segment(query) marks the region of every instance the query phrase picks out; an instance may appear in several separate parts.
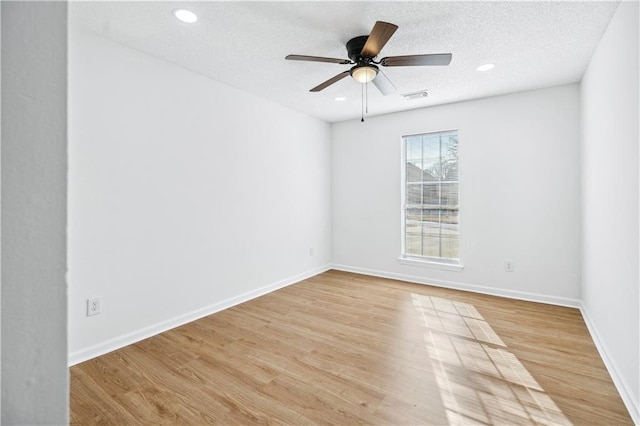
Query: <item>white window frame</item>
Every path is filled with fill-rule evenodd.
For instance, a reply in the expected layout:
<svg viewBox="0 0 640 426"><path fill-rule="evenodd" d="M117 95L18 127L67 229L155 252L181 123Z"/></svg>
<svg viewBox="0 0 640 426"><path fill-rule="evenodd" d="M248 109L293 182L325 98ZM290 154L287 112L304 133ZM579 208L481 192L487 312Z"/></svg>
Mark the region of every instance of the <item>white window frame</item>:
<svg viewBox="0 0 640 426"><path fill-rule="evenodd" d="M459 272L463 270L461 246L461 233L458 234L458 259L453 259L434 257L408 255L405 253L406 245L406 189L407 185L406 178L406 144L405 139L413 136L417 136L441 134L454 132L459 136L459 129L449 129L447 130L442 130L403 135L401 138L401 195L400 209L401 223L401 254L397 261L401 264L446 270ZM460 176L458 176L458 196L460 201ZM460 231L460 214L458 217L458 228ZM459 213L461 209L459 200ZM461 156L458 155L458 162Z"/></svg>

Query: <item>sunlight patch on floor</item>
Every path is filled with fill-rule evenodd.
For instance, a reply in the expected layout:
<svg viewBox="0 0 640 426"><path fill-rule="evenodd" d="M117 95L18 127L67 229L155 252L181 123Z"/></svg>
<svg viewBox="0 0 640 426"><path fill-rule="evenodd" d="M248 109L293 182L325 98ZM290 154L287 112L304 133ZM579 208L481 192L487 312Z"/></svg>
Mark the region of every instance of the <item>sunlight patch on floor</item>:
<svg viewBox="0 0 640 426"><path fill-rule="evenodd" d="M568 425L572 424L513 353L508 350L506 345L473 305L441 298L412 294L413 305L421 317L425 327L424 338L448 420L450 424L523 424Z"/></svg>

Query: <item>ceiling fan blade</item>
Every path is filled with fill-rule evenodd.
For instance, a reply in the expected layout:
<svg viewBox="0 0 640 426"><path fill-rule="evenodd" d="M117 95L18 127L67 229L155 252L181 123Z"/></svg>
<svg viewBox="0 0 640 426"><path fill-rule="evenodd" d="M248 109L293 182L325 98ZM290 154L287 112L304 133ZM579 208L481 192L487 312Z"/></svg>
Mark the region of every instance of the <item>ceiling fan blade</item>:
<svg viewBox="0 0 640 426"><path fill-rule="evenodd" d="M341 64L351 64L352 62L347 59L330 58L324 57L311 56L301 55L289 55L284 58L290 60L306 61L317 62L321 62Z"/></svg>
<svg viewBox="0 0 640 426"><path fill-rule="evenodd" d="M395 56L383 58L380 62L381 65L386 66L447 66L451 61L453 54L447 53L445 54L429 54L419 55Z"/></svg>
<svg viewBox="0 0 640 426"><path fill-rule="evenodd" d="M395 92L397 89L384 73L380 69L377 75L374 79L373 83L382 94L386 96Z"/></svg>
<svg viewBox="0 0 640 426"><path fill-rule="evenodd" d="M376 57L394 33L398 29L397 25L381 21L377 21L374 26L361 52L361 55L367 57Z"/></svg>
<svg viewBox="0 0 640 426"><path fill-rule="evenodd" d="M350 75L350 71L348 70L337 75L326 81L315 87L310 90L312 92L318 92L333 84L349 75Z"/></svg>

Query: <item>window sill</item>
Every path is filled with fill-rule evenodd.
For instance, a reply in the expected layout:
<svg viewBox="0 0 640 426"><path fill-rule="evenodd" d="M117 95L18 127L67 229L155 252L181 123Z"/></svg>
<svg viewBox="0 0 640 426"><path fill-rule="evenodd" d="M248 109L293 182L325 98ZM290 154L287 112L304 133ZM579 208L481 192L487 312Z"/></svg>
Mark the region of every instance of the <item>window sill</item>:
<svg viewBox="0 0 640 426"><path fill-rule="evenodd" d="M424 259L406 258L402 257L398 258L398 262L402 264L437 269L459 272L463 270L464 266L461 264L440 262L433 260Z"/></svg>

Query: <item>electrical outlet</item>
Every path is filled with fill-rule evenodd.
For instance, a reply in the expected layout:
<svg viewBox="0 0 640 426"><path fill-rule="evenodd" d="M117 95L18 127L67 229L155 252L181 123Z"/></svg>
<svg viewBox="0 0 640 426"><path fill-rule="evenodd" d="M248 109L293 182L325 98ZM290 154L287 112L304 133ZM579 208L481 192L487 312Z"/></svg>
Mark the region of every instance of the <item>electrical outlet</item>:
<svg viewBox="0 0 640 426"><path fill-rule="evenodd" d="M506 272L513 272L514 270L514 268L513 261L509 260L505 260L504 263L504 267Z"/></svg>
<svg viewBox="0 0 640 426"><path fill-rule="evenodd" d="M100 298L95 298L93 299L88 299L87 302L87 316L91 316L96 315L101 313L101 305Z"/></svg>
<svg viewBox="0 0 640 426"><path fill-rule="evenodd" d="M311 248L309 248L309 256L314 256L314 250L311 246Z"/></svg>

